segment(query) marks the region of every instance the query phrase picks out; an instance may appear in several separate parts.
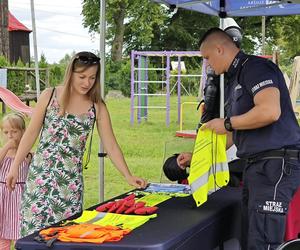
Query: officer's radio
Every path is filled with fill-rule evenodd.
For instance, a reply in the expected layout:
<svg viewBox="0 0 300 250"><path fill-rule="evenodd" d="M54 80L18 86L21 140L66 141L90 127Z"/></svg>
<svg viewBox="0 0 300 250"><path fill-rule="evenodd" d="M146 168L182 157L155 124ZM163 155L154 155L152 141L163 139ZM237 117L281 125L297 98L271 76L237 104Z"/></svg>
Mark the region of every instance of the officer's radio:
<svg viewBox="0 0 300 250"><path fill-rule="evenodd" d="M206 85L204 89L204 109L201 118L200 123L204 123L214 118L216 118L220 116L219 108L220 100L219 76L215 75L214 71L209 67L207 67L207 81Z"/></svg>

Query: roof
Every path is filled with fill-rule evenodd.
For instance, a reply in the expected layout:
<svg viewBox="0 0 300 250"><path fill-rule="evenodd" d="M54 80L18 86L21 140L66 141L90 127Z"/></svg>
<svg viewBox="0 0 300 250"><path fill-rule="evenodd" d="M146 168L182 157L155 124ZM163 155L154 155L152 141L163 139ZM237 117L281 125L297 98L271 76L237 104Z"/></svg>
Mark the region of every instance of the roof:
<svg viewBox="0 0 300 250"><path fill-rule="evenodd" d="M29 29L24 25L15 18L17 17L14 17L9 11L8 14L8 31L20 31L31 32L31 30Z"/></svg>

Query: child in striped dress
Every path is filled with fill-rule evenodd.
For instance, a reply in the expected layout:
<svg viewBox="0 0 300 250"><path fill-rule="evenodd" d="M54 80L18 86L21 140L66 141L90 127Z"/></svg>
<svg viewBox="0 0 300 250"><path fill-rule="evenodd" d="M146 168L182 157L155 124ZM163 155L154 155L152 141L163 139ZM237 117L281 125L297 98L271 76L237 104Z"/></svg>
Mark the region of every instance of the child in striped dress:
<svg viewBox="0 0 300 250"><path fill-rule="evenodd" d="M25 122L23 116L15 113L12 113L4 116L1 126L2 137L4 140L4 146L0 150L0 250L9 250L11 243L20 237L20 203L23 190L28 171L29 163L31 159L31 153L22 162L19 169L19 176L15 190L11 192L7 189L5 179L9 171L21 139L25 130Z"/></svg>

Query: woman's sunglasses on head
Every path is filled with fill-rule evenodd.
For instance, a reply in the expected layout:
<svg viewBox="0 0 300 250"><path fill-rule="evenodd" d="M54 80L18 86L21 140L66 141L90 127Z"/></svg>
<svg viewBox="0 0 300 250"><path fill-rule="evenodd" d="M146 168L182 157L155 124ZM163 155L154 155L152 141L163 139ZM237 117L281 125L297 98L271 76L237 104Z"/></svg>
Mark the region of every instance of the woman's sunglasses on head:
<svg viewBox="0 0 300 250"><path fill-rule="evenodd" d="M77 62L81 64L90 65L94 65L99 64L100 60L100 58L95 56L76 56L74 60L74 63Z"/></svg>

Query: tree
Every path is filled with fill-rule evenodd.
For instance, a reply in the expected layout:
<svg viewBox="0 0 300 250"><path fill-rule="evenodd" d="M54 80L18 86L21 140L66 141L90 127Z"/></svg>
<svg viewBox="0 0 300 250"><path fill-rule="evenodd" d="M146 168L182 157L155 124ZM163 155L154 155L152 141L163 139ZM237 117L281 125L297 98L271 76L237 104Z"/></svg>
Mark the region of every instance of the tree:
<svg viewBox="0 0 300 250"><path fill-rule="evenodd" d="M67 66L65 65L68 65L71 60L71 58L77 53L74 51L70 54L65 54L65 55L59 62L59 64Z"/></svg>
<svg viewBox="0 0 300 250"><path fill-rule="evenodd" d="M218 26L218 18L213 16L206 15L199 12L192 11L183 9L179 9L174 12L170 12L170 19L166 20L162 28L155 33L156 37L155 41L153 41L153 46L157 47L161 47L162 50L199 50L199 40L208 28Z"/></svg>
<svg viewBox="0 0 300 250"><path fill-rule="evenodd" d="M160 5L153 3L147 0L108 0L106 8L107 32L107 37L108 41L111 46L111 57L112 61L118 61L122 60L122 54L125 49L128 53L128 49L133 47L137 49L151 45L151 40L153 36L154 27L163 23L165 16L164 8L161 8ZM89 28L90 33L99 33L99 11L94 11L99 9L99 0L84 0L82 13L84 17L83 26Z"/></svg>
<svg viewBox="0 0 300 250"><path fill-rule="evenodd" d="M42 53L39 61L39 68L47 68L49 65L47 61L46 57L44 53Z"/></svg>
<svg viewBox="0 0 300 250"><path fill-rule="evenodd" d="M9 58L9 42L8 23L8 0L1 0L0 3L0 45L0 55L4 55L7 58Z"/></svg>
<svg viewBox="0 0 300 250"><path fill-rule="evenodd" d="M299 14L294 16L278 17L274 18L272 28L273 28L274 36L274 42L276 45L277 49L279 49L284 56L284 59L290 61L296 56L300 56L300 18Z"/></svg>

